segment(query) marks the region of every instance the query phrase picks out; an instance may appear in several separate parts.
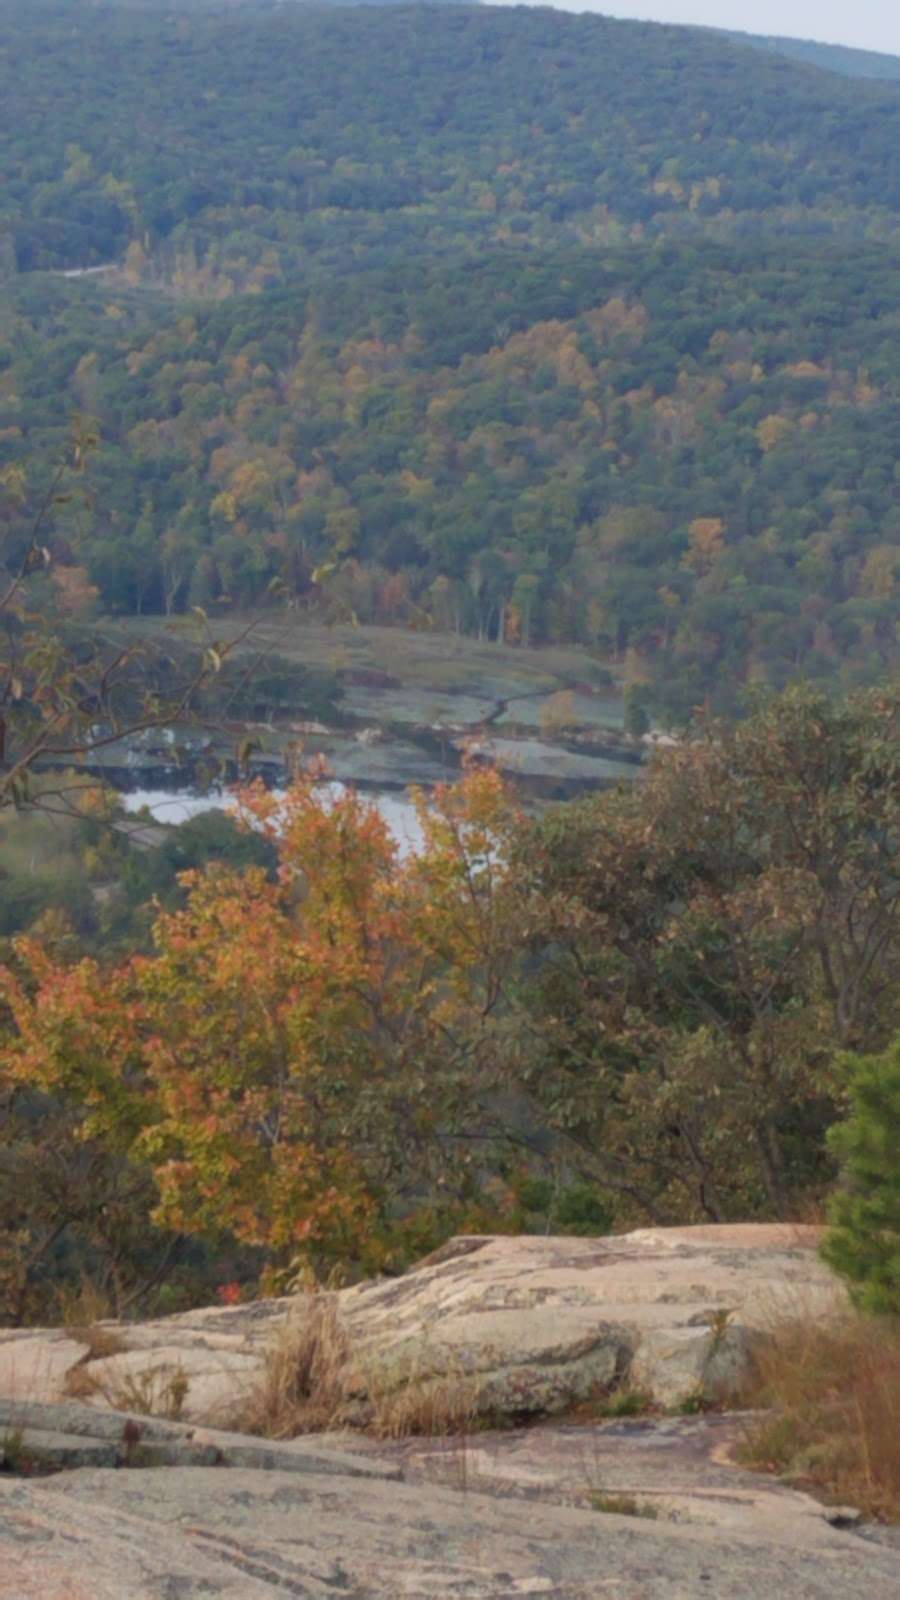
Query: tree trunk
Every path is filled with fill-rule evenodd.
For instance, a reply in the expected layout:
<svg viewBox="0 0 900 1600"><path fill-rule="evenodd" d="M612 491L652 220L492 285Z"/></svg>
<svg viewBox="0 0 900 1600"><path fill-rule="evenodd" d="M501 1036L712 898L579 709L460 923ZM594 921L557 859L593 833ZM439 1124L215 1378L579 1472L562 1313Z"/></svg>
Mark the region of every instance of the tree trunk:
<svg viewBox="0 0 900 1600"><path fill-rule="evenodd" d="M762 1163L765 1185L770 1202L779 1220L789 1220L789 1200L784 1171L784 1160L778 1136L770 1121L767 1120L757 1126L756 1139Z"/></svg>

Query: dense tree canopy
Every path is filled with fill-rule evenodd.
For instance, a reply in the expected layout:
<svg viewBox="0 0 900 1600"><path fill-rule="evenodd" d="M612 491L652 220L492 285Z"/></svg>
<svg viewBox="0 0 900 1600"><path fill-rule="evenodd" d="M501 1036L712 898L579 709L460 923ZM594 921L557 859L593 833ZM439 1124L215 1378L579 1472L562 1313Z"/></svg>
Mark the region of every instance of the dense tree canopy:
<svg viewBox="0 0 900 1600"><path fill-rule="evenodd" d="M871 248L705 245L517 257L494 252L461 277L449 264L317 282L158 319L126 295L28 279L11 294L0 452L52 461L73 406L86 405L98 419L104 444L90 468L96 508L87 527L72 509L56 516L57 545L85 570L109 612L181 612L196 604L260 604L272 585L330 616L430 625L531 642L574 639L614 658L636 649L663 685L658 703L682 714L712 689L726 707L749 679L873 677L895 658L900 488L895 461L900 375L894 320L900 273L890 257Z"/></svg>
<svg viewBox="0 0 900 1600"><path fill-rule="evenodd" d="M830 1143L842 1162L842 1184L832 1201L830 1213L832 1224L823 1247L827 1261L850 1281L853 1298L864 1310L895 1317L900 1315L900 1165L896 1159L900 1137L900 1035L888 1050L878 1057L849 1056L842 1064L848 1076L851 1113L845 1122L831 1130Z"/></svg>
<svg viewBox="0 0 900 1600"><path fill-rule="evenodd" d="M881 52L774 35L762 36L730 31L728 36L738 43L749 44L852 78L866 78L894 82L900 79L900 56Z"/></svg>
<svg viewBox="0 0 900 1600"><path fill-rule="evenodd" d="M160 259L151 272L193 274L265 282L311 261L380 258L397 251L482 250L497 238L519 246L581 239L613 244L631 231L747 233L767 213L767 224L786 232L876 229L894 235L900 202L900 101L892 85L851 83L707 32L525 10L456 6L363 8L243 5L178 12L83 5L74 0L33 0L26 11L6 0L0 10L0 87L8 125L1 215L18 268L83 266L122 255L129 245Z"/></svg>
<svg viewBox="0 0 900 1600"><path fill-rule="evenodd" d="M828 1180L822 1137L841 1102L842 1078L835 1061L835 1047L876 1048L890 1039L898 1017L900 884L896 870L900 808L900 733L897 694L876 692L848 707L805 690L792 692L735 728L720 727L658 761L647 782L552 812L525 841L521 859L537 888L532 937L536 954L524 994L538 1033L530 1082L547 1115L589 1149L606 1149L607 1177L661 1218L691 1206L717 1222L758 1209L786 1217L798 1192Z"/></svg>
<svg viewBox="0 0 900 1600"><path fill-rule="evenodd" d="M848 1167L836 1218L846 1267L868 1222L896 1209L881 1163L894 1108L899 964L897 598L900 591L900 91L706 31L465 5L344 7L257 0L0 0L0 568L0 1319L17 1322L59 1311L81 1277L100 1283L112 1309L203 1298L226 1261L246 1281L396 1267L456 1227L583 1227L799 1215ZM519 646L575 641L593 654L585 674L624 680L628 736L660 717L690 729L630 785L535 818L483 767L420 803L421 847L403 854L374 806L301 775L283 800L256 788L243 795L243 824L210 819L131 847L111 799L76 773L59 833L32 806L40 763L73 764L123 728L157 723L201 695L209 716L333 715L342 685L322 664L268 656L252 680L214 632L223 613L285 602L320 619L424 628ZM856 1053L855 1118L841 1135L847 1052ZM194 616L198 643L141 619ZM566 694L547 702L556 732L567 724Z"/></svg>

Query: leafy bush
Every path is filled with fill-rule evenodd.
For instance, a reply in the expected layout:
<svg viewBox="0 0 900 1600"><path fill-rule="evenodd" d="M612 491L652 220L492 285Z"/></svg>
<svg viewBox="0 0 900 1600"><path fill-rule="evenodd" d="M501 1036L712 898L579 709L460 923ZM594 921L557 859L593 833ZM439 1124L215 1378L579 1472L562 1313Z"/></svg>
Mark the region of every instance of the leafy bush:
<svg viewBox="0 0 900 1600"><path fill-rule="evenodd" d="M614 1211L609 1199L593 1185L577 1179L558 1187L549 1178L529 1176L518 1181L514 1187L520 1210L517 1219L521 1231L592 1237L608 1234L613 1228Z"/></svg>

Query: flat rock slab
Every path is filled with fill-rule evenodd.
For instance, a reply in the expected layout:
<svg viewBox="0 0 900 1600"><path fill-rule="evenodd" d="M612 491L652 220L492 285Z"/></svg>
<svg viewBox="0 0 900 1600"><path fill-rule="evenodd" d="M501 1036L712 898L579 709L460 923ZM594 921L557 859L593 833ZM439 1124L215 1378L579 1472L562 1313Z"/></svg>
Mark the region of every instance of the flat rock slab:
<svg viewBox="0 0 900 1600"><path fill-rule="evenodd" d="M845 1304L844 1293L817 1255L818 1230L773 1224L640 1230L608 1238L459 1237L405 1275L340 1291L339 1312L370 1374L383 1388L442 1380L469 1382L477 1409L515 1416L561 1412L604 1388L636 1388L662 1406L675 1407L696 1396L715 1398L739 1393L755 1340L780 1316L822 1317ZM266 1350L288 1317L305 1315L307 1302L303 1297L205 1309L134 1325L103 1324L126 1348L86 1365L86 1349L63 1330L0 1330L0 1397L52 1401L78 1393L97 1404L170 1415L173 1379L183 1387L179 1413L188 1420L227 1425L261 1369Z"/></svg>
<svg viewBox="0 0 900 1600"><path fill-rule="evenodd" d="M400 1480L404 1472L401 1463L378 1459L373 1451L348 1453L327 1436L305 1436L294 1440L280 1441L152 1418L132 1413L106 1411L75 1402L52 1404L0 1401L0 1465L16 1473L25 1470L62 1470L91 1465L117 1467L154 1466L242 1466L264 1471L296 1472Z"/></svg>
<svg viewBox="0 0 900 1600"><path fill-rule="evenodd" d="M436 1487L348 1477L177 1467L160 1470L87 1469L41 1481L0 1481L0 1597L4 1600L191 1600L201 1596L237 1600L292 1596L356 1600L462 1600L509 1600L521 1596L545 1596L551 1600L685 1600L708 1595L737 1600L837 1600L861 1590L885 1600L900 1598L900 1573L894 1553L836 1529L817 1542L775 1542L764 1534L652 1521Z"/></svg>
<svg viewBox="0 0 900 1600"><path fill-rule="evenodd" d="M256 1600L287 1595L350 1600L504 1600L541 1594L555 1600L686 1600L711 1595L743 1600L840 1600L861 1588L881 1600L900 1600L898 1551L858 1536L849 1510L838 1516L797 1491L732 1467L728 1457L742 1425L739 1416L632 1420L597 1426L553 1425L453 1440L410 1440L377 1447L357 1436L317 1436L277 1443L70 1404L15 1406L0 1404L0 1441L18 1424L17 1447L45 1444L55 1464L75 1467L52 1477L0 1477L0 1600ZM597 1497L627 1495L656 1520L598 1509Z"/></svg>
<svg viewBox="0 0 900 1600"><path fill-rule="evenodd" d="M577 1506L594 1505L602 1498L628 1497L644 1516L707 1527L718 1537L733 1533L793 1546L830 1545L835 1526L871 1533L853 1507L828 1506L779 1480L736 1466L733 1458L753 1414L726 1413L695 1417L653 1417L588 1424L543 1423L526 1429L479 1433L464 1438L416 1439L378 1443L379 1456L400 1466L406 1481L443 1484L474 1492ZM340 1438L340 1448L367 1454L377 1447L356 1434Z"/></svg>

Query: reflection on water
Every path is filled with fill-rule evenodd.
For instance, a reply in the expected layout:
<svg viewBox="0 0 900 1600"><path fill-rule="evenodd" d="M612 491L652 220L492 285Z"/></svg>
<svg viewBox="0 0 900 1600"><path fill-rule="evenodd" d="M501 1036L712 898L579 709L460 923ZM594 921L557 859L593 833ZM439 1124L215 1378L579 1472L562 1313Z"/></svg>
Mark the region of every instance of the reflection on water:
<svg viewBox="0 0 900 1600"><path fill-rule="evenodd" d="M228 790L211 790L201 793L160 789L142 789L122 794L120 798L127 813L135 813L146 807L157 822L177 825L204 812L215 809L226 810L234 805L233 797ZM423 840L413 805L397 791L366 791L364 798L376 805L404 853L417 850ZM345 785L330 781L321 787L336 796L345 791Z"/></svg>

